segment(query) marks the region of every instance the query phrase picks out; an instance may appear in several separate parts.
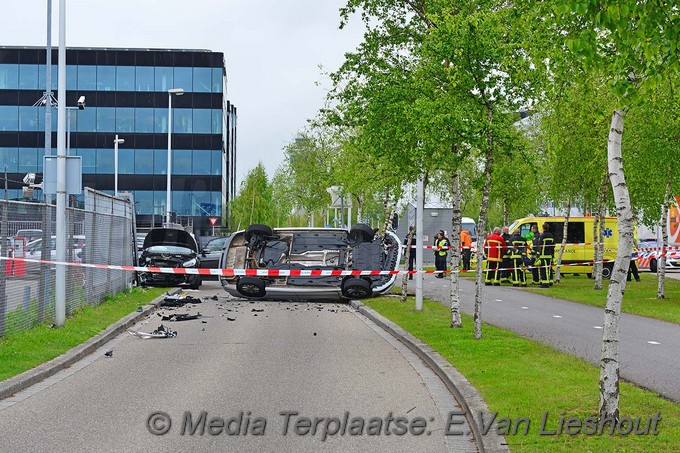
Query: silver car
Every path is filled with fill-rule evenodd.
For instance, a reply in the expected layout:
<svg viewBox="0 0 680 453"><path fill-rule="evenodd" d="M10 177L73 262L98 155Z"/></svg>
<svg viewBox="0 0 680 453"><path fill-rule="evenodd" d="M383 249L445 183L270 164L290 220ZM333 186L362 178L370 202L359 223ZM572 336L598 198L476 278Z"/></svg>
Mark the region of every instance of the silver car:
<svg viewBox="0 0 680 453"><path fill-rule="evenodd" d="M350 230L333 228L278 228L273 230L265 225L255 224L242 231L236 232L228 238L220 260L220 269L249 269L279 271L283 274L295 274L279 276L273 275L247 276L239 275L219 277L224 289L233 296L254 299L289 300L326 300L359 299L386 293L396 280L397 275L344 275L308 276L309 272L294 272L299 271L345 271L352 270L373 271L377 270L388 271L397 270L401 257L400 239L392 232L387 232L384 237L375 235L374 230L365 224L356 224Z"/></svg>

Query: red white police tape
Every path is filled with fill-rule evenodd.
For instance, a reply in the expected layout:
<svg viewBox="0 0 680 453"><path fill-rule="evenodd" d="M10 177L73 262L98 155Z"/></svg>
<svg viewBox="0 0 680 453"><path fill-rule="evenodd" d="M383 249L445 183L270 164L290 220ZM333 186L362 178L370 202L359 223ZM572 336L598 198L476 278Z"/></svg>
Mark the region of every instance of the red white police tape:
<svg viewBox="0 0 680 453"><path fill-rule="evenodd" d="M456 272L462 273L475 272L477 270L450 270L442 271L430 270L414 271L402 270L331 270L311 269L307 270L299 269L228 269L184 268L149 267L111 265L62 262L19 258L0 257L0 260L11 262L22 262L110 270L116 270L171 274L230 276L292 277L317 277L340 276L370 276L393 275L410 275L419 273L428 274L434 274ZM552 266L530 266L490 269L483 269L483 272L489 272L522 269L528 270L557 266L553 264ZM563 264L562 266L573 266L594 265L593 261L587 262ZM606 260L602 263L610 262L614 260Z"/></svg>

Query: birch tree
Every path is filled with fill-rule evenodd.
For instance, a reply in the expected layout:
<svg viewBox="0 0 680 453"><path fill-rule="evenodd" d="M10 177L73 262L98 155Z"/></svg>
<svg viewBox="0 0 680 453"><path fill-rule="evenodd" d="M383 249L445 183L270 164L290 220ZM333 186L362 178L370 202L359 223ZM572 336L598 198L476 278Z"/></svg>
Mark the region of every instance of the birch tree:
<svg viewBox="0 0 680 453"><path fill-rule="evenodd" d="M619 320L633 240L633 218L622 158L622 140L624 128L624 117L627 110L633 108L639 88L647 84L654 85L659 83L664 72L670 68L676 73L680 70L677 43L680 37L680 12L674 2L640 2L633 0L578 2L574 0L559 0L555 11L564 30L570 50L584 59L588 65L600 68L610 76L610 87L619 104L612 113L607 148L609 178L613 190L619 230L618 250L609 286L605 311L600 372L600 417L619 418Z"/></svg>

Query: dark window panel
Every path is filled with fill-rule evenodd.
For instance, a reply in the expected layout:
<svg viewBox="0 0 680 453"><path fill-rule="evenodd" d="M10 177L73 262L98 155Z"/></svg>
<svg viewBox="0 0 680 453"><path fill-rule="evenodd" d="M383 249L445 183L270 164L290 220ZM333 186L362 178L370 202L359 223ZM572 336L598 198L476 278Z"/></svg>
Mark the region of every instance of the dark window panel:
<svg viewBox="0 0 680 453"><path fill-rule="evenodd" d="M133 144L135 149L154 149L154 134L134 134L134 140Z"/></svg>
<svg viewBox="0 0 680 453"><path fill-rule="evenodd" d="M19 57L19 63L24 64L38 64L42 62L44 63L44 55L41 62L41 51L37 49L21 49Z"/></svg>
<svg viewBox="0 0 680 453"><path fill-rule="evenodd" d="M174 54L174 66L179 67L189 67L193 66L193 52L178 52Z"/></svg>
<svg viewBox="0 0 680 453"><path fill-rule="evenodd" d="M136 56L137 52L129 51L116 51L116 64L119 66L136 66Z"/></svg>
<svg viewBox="0 0 680 453"><path fill-rule="evenodd" d="M116 52L106 51L96 51L96 65L115 66L116 64Z"/></svg>
<svg viewBox="0 0 680 453"><path fill-rule="evenodd" d="M19 64L19 52L15 50L9 49L0 49L0 64Z"/></svg>
<svg viewBox="0 0 680 453"><path fill-rule="evenodd" d="M17 138L18 136L17 146L21 148L36 148L39 146L44 146L44 141L41 143L39 143L38 136L38 132L19 132Z"/></svg>
<svg viewBox="0 0 680 453"><path fill-rule="evenodd" d="M211 98L210 108L215 109L222 109L223 107L223 95L220 93L214 93L212 94L210 100Z"/></svg>
<svg viewBox="0 0 680 453"><path fill-rule="evenodd" d="M85 50L76 50L77 56L77 65L97 65L97 60L95 52Z"/></svg>
<svg viewBox="0 0 680 453"><path fill-rule="evenodd" d="M78 55L76 51L70 50L67 49L66 54L66 65L78 65ZM58 61L58 50L53 47L52 56L52 63L57 65ZM54 42L53 45L54 47Z"/></svg>
<svg viewBox="0 0 680 453"><path fill-rule="evenodd" d="M18 141L18 132L6 132L0 131L0 147L17 147Z"/></svg>
<svg viewBox="0 0 680 453"><path fill-rule="evenodd" d="M136 97L134 92L117 92L115 96L115 105L118 107L136 107ZM146 107L146 105L143 105L139 107Z"/></svg>
<svg viewBox="0 0 680 453"><path fill-rule="evenodd" d="M155 66L155 53L153 52L140 51L136 51L135 65L138 66Z"/></svg>
<svg viewBox="0 0 680 453"><path fill-rule="evenodd" d="M94 133L73 133L71 138L73 146L80 148L95 148L97 144L97 138L98 134ZM52 144L56 143L54 140Z"/></svg>
<svg viewBox="0 0 680 453"><path fill-rule="evenodd" d="M185 94L181 96L174 96L172 106L173 104L173 108L191 108L193 101L193 93L185 92ZM189 90L184 90L187 91Z"/></svg>
<svg viewBox="0 0 680 453"><path fill-rule="evenodd" d="M91 104L91 106L102 107L111 107L116 106L116 101L118 97L121 97L121 93L113 91L97 91L96 94L95 103ZM86 105L87 103L87 99L86 97Z"/></svg>
<svg viewBox="0 0 680 453"><path fill-rule="evenodd" d="M134 106L139 107L153 107L155 100L155 93L151 92L135 92L134 95Z"/></svg>
<svg viewBox="0 0 680 453"><path fill-rule="evenodd" d="M212 62L211 53L205 52L198 52L194 54L194 66L199 67L208 67L212 66Z"/></svg>
<svg viewBox="0 0 680 453"><path fill-rule="evenodd" d="M193 149L199 149L203 150L210 149L211 142L209 136L205 135L196 135L195 137L194 135L193 146L194 144Z"/></svg>
<svg viewBox="0 0 680 453"><path fill-rule="evenodd" d="M213 63L209 66L216 67L224 67L224 54L220 52L214 52L207 54L209 55L212 62Z"/></svg>
<svg viewBox="0 0 680 453"><path fill-rule="evenodd" d="M42 91L26 90L20 90L17 97L18 105L28 106L29 105L33 105L36 101L42 97ZM15 91L15 97L17 94ZM56 92L55 95L56 98Z"/></svg>
<svg viewBox="0 0 680 453"><path fill-rule="evenodd" d="M157 108L167 108L168 106L168 93L166 92L157 92L153 93L153 106ZM177 97L176 95L174 100L173 98L173 105L174 107L175 103Z"/></svg>
<svg viewBox="0 0 680 453"><path fill-rule="evenodd" d="M154 52L154 66L168 66L172 67L174 65L173 58L173 53L168 52L157 51L159 52Z"/></svg>

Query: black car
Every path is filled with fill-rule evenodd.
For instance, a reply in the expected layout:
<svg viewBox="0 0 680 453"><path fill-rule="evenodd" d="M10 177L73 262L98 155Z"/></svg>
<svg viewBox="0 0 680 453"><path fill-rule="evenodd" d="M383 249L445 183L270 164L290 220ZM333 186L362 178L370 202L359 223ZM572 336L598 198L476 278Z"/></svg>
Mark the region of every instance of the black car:
<svg viewBox="0 0 680 453"><path fill-rule="evenodd" d="M166 228L158 228L150 230L144 239L143 248L138 264L141 267L190 268L200 268L200 259L197 242L191 234L183 230ZM202 284L201 275L138 272L138 283L143 286L187 286L191 289L198 289Z"/></svg>

